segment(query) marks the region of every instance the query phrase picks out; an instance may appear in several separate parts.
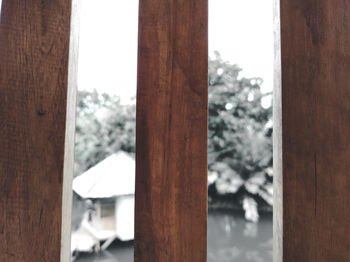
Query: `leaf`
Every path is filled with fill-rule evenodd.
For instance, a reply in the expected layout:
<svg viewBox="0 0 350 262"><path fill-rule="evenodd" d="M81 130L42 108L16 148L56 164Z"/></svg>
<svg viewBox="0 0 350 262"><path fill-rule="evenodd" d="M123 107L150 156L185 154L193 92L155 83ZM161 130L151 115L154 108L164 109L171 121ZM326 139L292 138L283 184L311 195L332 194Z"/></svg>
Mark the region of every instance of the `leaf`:
<svg viewBox="0 0 350 262"><path fill-rule="evenodd" d="M259 192L260 188L265 182L266 180L264 171L256 174L245 182L244 185L247 191L252 194L256 194Z"/></svg>
<svg viewBox="0 0 350 262"><path fill-rule="evenodd" d="M236 193L239 189L244 183L244 182L237 172L231 169L227 169L220 173L218 178L216 181L216 187L217 191L221 194L234 193Z"/></svg>

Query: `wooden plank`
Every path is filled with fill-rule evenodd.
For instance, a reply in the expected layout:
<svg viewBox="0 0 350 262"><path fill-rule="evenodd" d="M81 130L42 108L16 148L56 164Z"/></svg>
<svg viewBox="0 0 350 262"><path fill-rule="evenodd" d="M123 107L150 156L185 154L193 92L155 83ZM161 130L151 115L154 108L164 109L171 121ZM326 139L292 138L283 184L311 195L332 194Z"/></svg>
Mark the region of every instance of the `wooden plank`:
<svg viewBox="0 0 350 262"><path fill-rule="evenodd" d="M159 261L206 262L207 206L207 136L208 42L207 38L208 8L207 0L140 0L138 71L137 115L136 162L135 262Z"/></svg>
<svg viewBox="0 0 350 262"><path fill-rule="evenodd" d="M74 106L74 92L70 89L67 103L68 61L70 30L71 0L53 0L49 1L35 0L3 0L0 30L0 128L1 132L0 153L0 261L8 262L19 261L33 262L42 261L60 261L61 257L62 225L62 205L63 181L69 184L69 178L63 178L64 170L70 173L69 162L64 168L64 155L71 157L72 153L65 152L65 142L66 130L72 130L72 125L66 127L66 119L71 119L73 115L67 117L67 104L70 111ZM69 261L68 255L63 255L63 261ZM69 211L66 206L64 215L69 215ZM73 142L70 137L68 141Z"/></svg>
<svg viewBox="0 0 350 262"><path fill-rule="evenodd" d="M350 54L350 1L336 0L281 0L281 46L282 68L282 94L283 196L283 262L307 261L311 262L350 261L350 178L349 174L350 166Z"/></svg>

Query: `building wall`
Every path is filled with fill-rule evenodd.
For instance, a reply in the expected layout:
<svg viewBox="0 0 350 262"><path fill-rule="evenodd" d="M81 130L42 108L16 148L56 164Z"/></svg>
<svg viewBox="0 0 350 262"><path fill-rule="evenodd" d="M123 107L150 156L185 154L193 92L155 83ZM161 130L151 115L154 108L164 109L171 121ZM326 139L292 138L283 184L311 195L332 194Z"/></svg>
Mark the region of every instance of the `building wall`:
<svg viewBox="0 0 350 262"><path fill-rule="evenodd" d="M126 196L121 196L117 197L115 212L116 210L116 223L117 235L119 239L124 241L133 240L134 238L134 203L135 203L134 199L134 195L124 195Z"/></svg>

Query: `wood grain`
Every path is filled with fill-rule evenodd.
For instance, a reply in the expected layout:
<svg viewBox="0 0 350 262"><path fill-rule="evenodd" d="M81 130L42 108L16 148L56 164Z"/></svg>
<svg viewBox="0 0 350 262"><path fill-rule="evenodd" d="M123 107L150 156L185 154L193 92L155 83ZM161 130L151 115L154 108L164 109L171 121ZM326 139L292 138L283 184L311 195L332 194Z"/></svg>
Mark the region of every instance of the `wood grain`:
<svg viewBox="0 0 350 262"><path fill-rule="evenodd" d="M208 42L207 37L208 9L207 0L140 0L137 107L136 170L135 262L167 261L200 262L206 261L207 207L207 136Z"/></svg>
<svg viewBox="0 0 350 262"><path fill-rule="evenodd" d="M350 12L350 1L338 0L281 0L281 44L282 66L282 94L283 200L283 262L303 261L308 262L339 262L350 261L350 152Z"/></svg>
<svg viewBox="0 0 350 262"><path fill-rule="evenodd" d="M68 62L70 30L71 0L3 0L0 29L0 131L1 135L0 148L0 262L30 262L47 261L51 262L60 261L61 253L61 242L62 200L66 128L67 98Z"/></svg>

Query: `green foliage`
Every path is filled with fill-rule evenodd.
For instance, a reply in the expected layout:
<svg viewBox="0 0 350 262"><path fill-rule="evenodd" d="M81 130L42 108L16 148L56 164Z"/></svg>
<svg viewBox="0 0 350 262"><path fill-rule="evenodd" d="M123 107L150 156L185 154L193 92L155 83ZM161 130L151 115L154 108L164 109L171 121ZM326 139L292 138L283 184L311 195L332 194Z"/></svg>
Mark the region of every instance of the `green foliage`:
<svg viewBox="0 0 350 262"><path fill-rule="evenodd" d="M135 140L136 136L135 132L136 116L135 105L122 105L118 97L105 94L98 94L95 90L94 92L78 91L77 110L76 136L75 149L75 174L79 175L105 158L109 155L122 150L134 154L135 152Z"/></svg>
<svg viewBox="0 0 350 262"><path fill-rule="evenodd" d="M261 101L263 97L270 94L262 94L261 89L262 80L258 78L239 78L240 69L236 66L223 61L218 53L214 59L209 59L209 124L208 129L209 133L208 142L209 178L214 177L211 181L219 194L242 194L241 202L243 206L255 206L254 200L259 196L272 206L272 126L271 121L272 109L263 107ZM84 92L80 91L78 95L78 109L77 113L75 167L78 175L113 153L122 150L133 154L135 150L135 124L136 120L135 105L122 105L117 97L95 92Z"/></svg>
<svg viewBox="0 0 350 262"><path fill-rule="evenodd" d="M272 204L272 126L271 122L272 114L272 107L264 108L261 101L263 97L270 94L263 94L261 91L262 80L258 78L239 78L240 69L236 66L223 61L217 52L214 60L209 59L209 101L208 150L209 174L217 179L214 183L219 194L235 194L240 192L244 198L261 196L267 203Z"/></svg>

